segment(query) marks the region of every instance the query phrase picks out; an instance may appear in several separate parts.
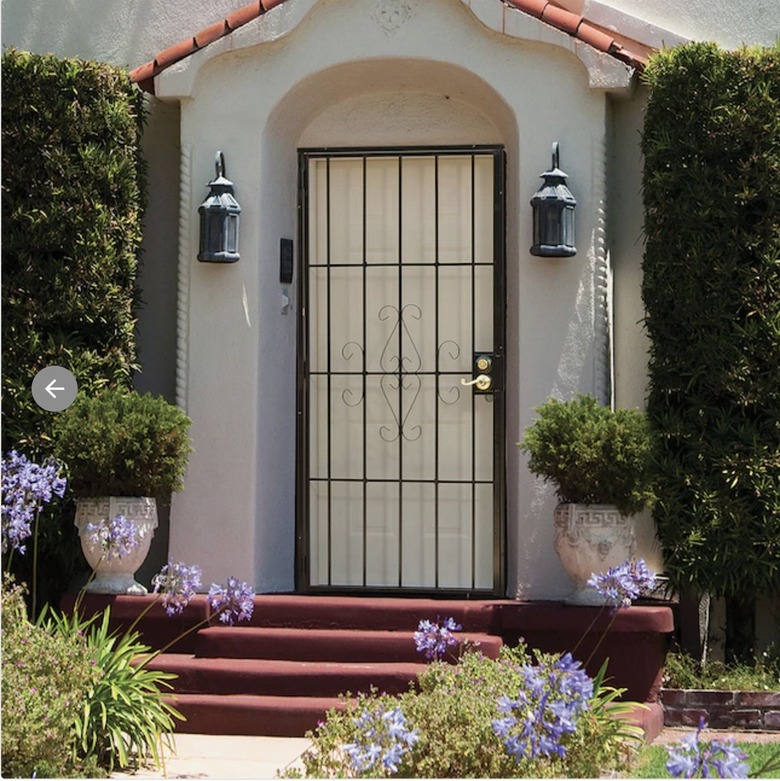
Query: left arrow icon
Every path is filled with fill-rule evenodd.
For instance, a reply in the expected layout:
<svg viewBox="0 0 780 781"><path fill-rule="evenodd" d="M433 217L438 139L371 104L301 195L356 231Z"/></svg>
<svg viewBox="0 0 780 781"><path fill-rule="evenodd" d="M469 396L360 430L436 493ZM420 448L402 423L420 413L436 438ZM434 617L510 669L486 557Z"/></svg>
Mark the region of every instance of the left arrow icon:
<svg viewBox="0 0 780 781"><path fill-rule="evenodd" d="M42 409L52 412L60 412L66 409L76 398L78 387L76 379L72 372L62 366L47 366L38 372L33 380L31 389L34 400Z"/></svg>
<svg viewBox="0 0 780 781"><path fill-rule="evenodd" d="M61 386L55 386L54 383L58 380L54 379L44 388L52 397L56 399L56 394L53 392L56 391L65 390L65 388Z"/></svg>

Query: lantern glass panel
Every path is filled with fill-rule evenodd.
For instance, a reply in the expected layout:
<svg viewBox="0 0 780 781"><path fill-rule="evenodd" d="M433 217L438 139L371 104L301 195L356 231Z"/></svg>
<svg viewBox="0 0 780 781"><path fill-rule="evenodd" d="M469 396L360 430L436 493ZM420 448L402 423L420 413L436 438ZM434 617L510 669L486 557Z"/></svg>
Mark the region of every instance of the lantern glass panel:
<svg viewBox="0 0 780 781"><path fill-rule="evenodd" d="M227 232L225 249L231 253L238 253L238 215L234 214L227 214Z"/></svg>
<svg viewBox="0 0 780 781"><path fill-rule="evenodd" d="M542 237L542 243L546 245L557 245L561 243L561 206L558 202L544 203L544 225Z"/></svg>
<svg viewBox="0 0 780 781"><path fill-rule="evenodd" d="M223 250L221 242L223 221L224 217L221 211L214 211L208 213L206 225L207 245L207 252L212 253L217 253Z"/></svg>
<svg viewBox="0 0 780 781"><path fill-rule="evenodd" d="M533 208L533 244L537 245L541 243L541 210L538 208Z"/></svg>
<svg viewBox="0 0 780 781"><path fill-rule="evenodd" d="M562 243L568 246L572 246L574 243L574 208L568 205L563 212L563 226Z"/></svg>

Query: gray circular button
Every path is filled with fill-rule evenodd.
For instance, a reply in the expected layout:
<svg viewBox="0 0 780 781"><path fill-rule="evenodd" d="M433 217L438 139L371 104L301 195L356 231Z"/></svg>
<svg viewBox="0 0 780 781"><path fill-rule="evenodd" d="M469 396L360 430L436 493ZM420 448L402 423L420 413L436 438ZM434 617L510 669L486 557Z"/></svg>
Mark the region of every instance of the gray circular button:
<svg viewBox="0 0 780 781"><path fill-rule="evenodd" d="M37 373L32 383L32 394L36 403L45 410L53 412L59 412L68 408L74 402L78 389L76 378L69 370L59 366L48 366Z"/></svg>

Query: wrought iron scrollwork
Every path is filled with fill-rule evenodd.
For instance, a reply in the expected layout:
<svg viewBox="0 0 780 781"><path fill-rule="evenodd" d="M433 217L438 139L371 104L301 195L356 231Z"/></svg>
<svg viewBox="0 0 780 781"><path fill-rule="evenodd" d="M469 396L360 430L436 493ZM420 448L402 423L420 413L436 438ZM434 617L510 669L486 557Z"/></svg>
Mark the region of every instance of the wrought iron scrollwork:
<svg viewBox="0 0 780 781"><path fill-rule="evenodd" d="M380 388L387 405L393 417L395 425L395 430L386 425L380 426L379 433L381 438L388 443L396 441L400 438L410 442L418 440L422 433L422 427L418 425L405 429L407 421L420 393L422 383L418 374L384 374L380 380ZM411 399L405 405L405 409L401 409L398 415L389 395L389 391L397 391L401 389L412 392Z"/></svg>
<svg viewBox="0 0 780 781"><path fill-rule="evenodd" d="M406 424L420 394L422 382L418 374L422 367L422 358L407 324L407 318L422 320L422 310L415 304L408 304L400 308L390 305L383 306L378 313L378 319L383 322L395 316L395 321L380 356L379 366L385 374L380 378L380 389L395 423L395 430L389 426L380 426L379 435L385 442L394 442L400 438L409 441L416 441L422 436L422 427L418 425L408 428ZM390 397L391 392L399 392L403 390L413 394L403 399L402 405L398 410ZM403 355L404 350L407 345L411 348L411 355ZM392 354L396 348L398 354Z"/></svg>
<svg viewBox="0 0 780 781"><path fill-rule="evenodd" d="M461 350L460 346L453 340L445 340L439 346L437 352L437 364L441 364L443 352L451 361L455 362L460 358ZM449 406L457 404L461 397L461 391L459 385L454 382L450 388L443 392L440 385L437 382L437 395L441 402ZM449 398L445 398L445 392Z"/></svg>
<svg viewBox="0 0 780 781"><path fill-rule="evenodd" d="M385 321L395 315L396 319L380 357L380 368L387 373L418 373L422 367L422 359L406 322L405 318L409 316L416 320L422 320L422 313L418 305L408 304L399 309L392 305L385 305L379 310L378 317L379 321ZM413 352L412 356L396 354L392 356L392 350L396 347L401 350L406 340L402 339L405 332L409 344Z"/></svg>
<svg viewBox="0 0 780 781"><path fill-rule="evenodd" d="M347 388L342 391L341 397L344 404L350 407L358 407L363 403L365 396L363 388L359 394L354 391L350 388ZM348 341L343 346L341 352L343 359L348 362L354 358L357 354L364 358L364 347L357 342L353 341ZM361 365L365 365L364 359Z"/></svg>
<svg viewBox="0 0 780 781"><path fill-rule="evenodd" d="M415 304L408 304L400 308L389 304L380 308L376 318L383 323L393 318L391 330L380 355L379 366L384 373L379 380L380 390L393 419L393 425L382 425L379 429L380 438L389 443L402 439L410 442L418 440L422 434L422 428L419 424L410 428L407 424L422 390L422 381L418 373L422 370L422 358L408 325L408 318L420 321L423 316L420 307ZM461 355L461 346L453 340L445 340L437 347L437 366L446 360L456 363ZM461 388L454 380L451 387L443 389L437 380L437 395L440 401L449 406L457 404L461 398ZM342 346L341 355L348 363L358 356L365 371L365 351L363 346L355 341L348 341ZM365 402L365 384L359 392L349 387L341 392L342 402L349 407L358 407ZM401 390L405 393L400 402L395 404L395 397Z"/></svg>

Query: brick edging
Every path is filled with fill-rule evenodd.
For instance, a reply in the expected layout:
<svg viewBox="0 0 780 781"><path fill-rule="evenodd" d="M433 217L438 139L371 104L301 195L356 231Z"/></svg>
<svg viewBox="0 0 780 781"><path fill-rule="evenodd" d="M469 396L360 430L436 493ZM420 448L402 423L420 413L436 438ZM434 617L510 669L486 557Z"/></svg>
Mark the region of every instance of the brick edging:
<svg viewBox="0 0 780 781"><path fill-rule="evenodd" d="M665 689L661 690L661 698L664 708L664 722L666 726L697 726L700 718L704 716L710 728L735 728L780 731L780 692L754 692L723 690L681 689Z"/></svg>

